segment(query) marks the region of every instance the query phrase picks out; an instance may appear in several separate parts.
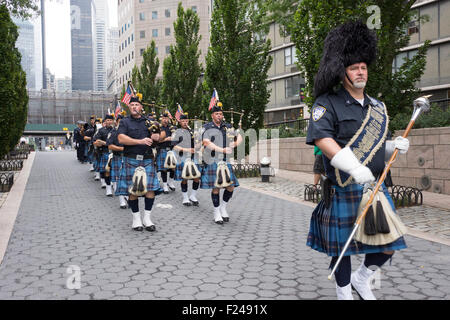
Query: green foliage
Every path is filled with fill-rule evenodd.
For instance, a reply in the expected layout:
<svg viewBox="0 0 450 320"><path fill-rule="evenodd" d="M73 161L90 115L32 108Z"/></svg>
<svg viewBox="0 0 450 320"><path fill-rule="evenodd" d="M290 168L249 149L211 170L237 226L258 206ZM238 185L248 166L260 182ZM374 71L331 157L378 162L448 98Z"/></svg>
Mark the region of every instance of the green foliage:
<svg viewBox="0 0 450 320"><path fill-rule="evenodd" d="M243 129L263 127L263 112L269 100L268 81L268 71L272 60L269 55L270 41L265 40L267 29L263 22L266 11L262 5L262 1L238 0L215 0L211 23L211 30L210 47L206 59L206 65L205 82L202 87L204 92L204 96L201 107L207 110L214 87L216 89L223 104L224 112L231 109L245 113L242 122ZM229 114L225 113L226 119L230 121ZM233 118L238 122L237 116Z"/></svg>
<svg viewBox="0 0 450 320"><path fill-rule="evenodd" d="M180 103L184 111L194 115L199 115L201 111L201 99L202 89L199 83L199 79L203 70L199 62L200 52L198 48L201 38L199 34L200 20L197 14L191 9L184 10L180 1L178 8L178 16L174 24L175 45L170 47L170 53L164 61L163 68L163 84L162 91L163 101L170 107L176 108L176 104Z"/></svg>
<svg viewBox="0 0 450 320"><path fill-rule="evenodd" d="M28 95L26 89L26 75L21 66L21 56L15 45L18 35L17 27L12 21L6 6L3 3L0 7L0 37L2 40L0 43L0 95L2 98L2 105L0 115L0 159L18 144L26 124L28 108Z"/></svg>
<svg viewBox="0 0 450 320"><path fill-rule="evenodd" d="M0 0L0 5L2 6L6 6L10 13L14 16L24 19L31 17L34 13L39 13L38 7L36 4L37 0Z"/></svg>
<svg viewBox="0 0 450 320"><path fill-rule="evenodd" d="M397 113L401 113L410 108L413 101L419 94L415 86L424 72L426 52L429 46L429 42L425 43L419 50L418 54L403 65L397 73L392 74L392 64L394 59L399 53L401 48L405 47L409 41L409 37L405 30L412 17L411 7L416 0L402 1L374 0L370 2L363 0L332 0L328 1L302 0L292 20L286 19L286 26L297 48L298 66L306 80L306 104L311 107L314 100L313 93L314 77L318 69L323 49L323 42L329 31L338 25L352 19L353 20L360 19L364 21L372 20L373 12L367 11L369 5L377 5L380 9L380 28L376 29L378 41L377 61L369 68L369 79L366 91L369 95L378 98L386 103L390 116L395 117Z"/></svg>
<svg viewBox="0 0 450 320"><path fill-rule="evenodd" d="M450 108L440 108L437 104L433 103L429 112L420 115L416 121L414 125L413 129L421 128L442 127L446 127L450 126ZM394 117L392 117L389 126L392 132L399 130L405 130L410 120L412 115L412 110L408 113L399 113Z"/></svg>
<svg viewBox="0 0 450 320"><path fill-rule="evenodd" d="M136 66L133 71L132 77L134 89L143 94L142 101L145 103L150 103L153 101L160 104L161 95L162 81L155 78L158 72L159 64L159 60L157 57L155 42L152 40L149 46L144 50L143 54L143 58L139 71Z"/></svg>

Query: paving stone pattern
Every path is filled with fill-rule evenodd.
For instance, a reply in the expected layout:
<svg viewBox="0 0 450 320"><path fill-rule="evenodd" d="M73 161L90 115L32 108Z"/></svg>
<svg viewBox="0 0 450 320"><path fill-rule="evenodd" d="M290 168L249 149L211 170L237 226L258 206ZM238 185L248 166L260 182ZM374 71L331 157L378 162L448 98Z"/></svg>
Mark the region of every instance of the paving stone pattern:
<svg viewBox="0 0 450 320"><path fill-rule="evenodd" d="M397 211L404 223L409 227L438 236L448 239L450 239L450 210L423 205L421 206L415 206L399 208ZM296 181L280 178L282 177L272 177L270 183L262 183L260 178L251 178L243 179L241 185L251 188L256 188L288 195L304 201L304 184Z"/></svg>
<svg viewBox="0 0 450 320"><path fill-rule="evenodd" d="M131 231L131 211L118 209L118 198L107 198L99 183L94 181L88 165L81 165L76 161L74 152L47 153L39 152L36 157L6 254L0 268L0 299L270 299L335 299L335 283L327 279L329 258L305 246L312 208L241 188L237 188L229 205L230 222L221 226L214 223L210 192L203 189L199 193L200 207L182 207L179 188L175 193L157 196L152 218L157 227L157 233ZM379 289L374 294L381 299L450 299L450 247L407 236L409 248L396 253L391 264L383 268ZM78 267L80 271L81 289L71 289L73 272ZM360 263L362 256L354 256L353 263L354 270ZM158 208L157 203L174 205L172 209Z"/></svg>

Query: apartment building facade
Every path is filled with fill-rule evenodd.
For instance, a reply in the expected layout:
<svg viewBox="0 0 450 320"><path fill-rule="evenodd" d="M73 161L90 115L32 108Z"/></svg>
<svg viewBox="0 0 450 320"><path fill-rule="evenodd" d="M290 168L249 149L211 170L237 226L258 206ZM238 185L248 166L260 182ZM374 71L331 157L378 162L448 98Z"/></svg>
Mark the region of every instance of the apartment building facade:
<svg viewBox="0 0 450 320"><path fill-rule="evenodd" d="M153 39L156 45L157 54L160 64L157 77L162 78L162 69L164 58L170 53L170 45L175 45L175 40L173 24L177 17L177 13L178 3L181 2L185 10L189 8L196 12L200 19L200 28L199 33L202 37L199 47L201 53L200 60L204 65L209 43L210 17L211 16L212 0L186 0L182 1L176 0L118 0L119 53L118 84L121 89L131 78L133 66L141 66L143 52L150 44Z"/></svg>

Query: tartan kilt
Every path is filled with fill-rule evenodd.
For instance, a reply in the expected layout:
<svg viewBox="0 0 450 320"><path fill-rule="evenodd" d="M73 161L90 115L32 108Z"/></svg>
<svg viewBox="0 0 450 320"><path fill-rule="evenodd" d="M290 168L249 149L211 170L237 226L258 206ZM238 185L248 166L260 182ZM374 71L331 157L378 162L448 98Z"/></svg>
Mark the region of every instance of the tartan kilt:
<svg viewBox="0 0 450 320"><path fill-rule="evenodd" d="M109 155L109 152L105 152L101 154L99 158L98 167L99 171L98 172L102 173L106 172L105 167L107 163Z"/></svg>
<svg viewBox="0 0 450 320"><path fill-rule="evenodd" d="M94 170L95 172L99 172L99 161L97 156L94 156L93 159Z"/></svg>
<svg viewBox="0 0 450 320"><path fill-rule="evenodd" d="M122 165L122 156L118 156L114 155L112 159L111 166L110 174L111 180L112 182L116 182L119 180L120 172Z"/></svg>
<svg viewBox="0 0 450 320"><path fill-rule="evenodd" d="M166 159L167 154L167 150L165 149L160 149L157 154L156 161L156 165L158 173L160 171L167 171L168 169L164 167L165 157Z"/></svg>
<svg viewBox="0 0 450 320"><path fill-rule="evenodd" d="M129 193L128 188L132 183L132 178L134 174L136 168L140 166L145 167L147 175L147 191L158 191L160 187L159 181L157 175L157 173L153 164L153 159L136 160L136 159L125 157L123 157L122 167L120 171L120 175L118 181L116 195L122 195L127 196Z"/></svg>
<svg viewBox="0 0 450 320"><path fill-rule="evenodd" d="M321 200L313 212L310 222L310 228L307 240L307 245L313 249L331 256L339 256L345 244L353 229L358 213L358 209L363 193L363 186L359 184L351 184L346 187L333 186L335 192L329 209L326 208L323 200ZM373 253L403 249L407 247L403 237L401 237L394 242L384 245L375 246L363 244L355 240L351 241L344 255L347 256L357 254L362 254ZM388 190L383 183L382 187L385 195L395 212L395 208Z"/></svg>
<svg viewBox="0 0 450 320"><path fill-rule="evenodd" d="M208 164L203 166L201 172L201 186L199 186L203 189L211 189L216 188L215 185L217 167L217 163L213 162L212 164ZM230 177L233 183L229 186L238 187L239 183L235 175L232 167L230 163L227 163L227 166L230 172Z"/></svg>
<svg viewBox="0 0 450 320"><path fill-rule="evenodd" d="M182 176L182 172L184 164L184 161L180 161L182 160L178 157L177 158L177 164L175 170L174 180L177 181L181 181L183 180ZM193 161L197 167L200 173L202 174L202 169L197 160L194 159Z"/></svg>

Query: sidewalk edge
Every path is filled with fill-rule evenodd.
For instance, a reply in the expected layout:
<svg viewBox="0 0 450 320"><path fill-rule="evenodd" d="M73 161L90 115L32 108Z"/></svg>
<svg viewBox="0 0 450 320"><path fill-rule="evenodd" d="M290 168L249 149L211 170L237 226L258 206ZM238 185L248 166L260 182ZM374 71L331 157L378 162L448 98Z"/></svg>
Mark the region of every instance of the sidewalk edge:
<svg viewBox="0 0 450 320"><path fill-rule="evenodd" d="M14 183L5 201L0 209L0 265L2 263L9 241L21 203L31 170L35 158L36 152L31 152L28 157L28 159L24 161L24 165L17 179Z"/></svg>

